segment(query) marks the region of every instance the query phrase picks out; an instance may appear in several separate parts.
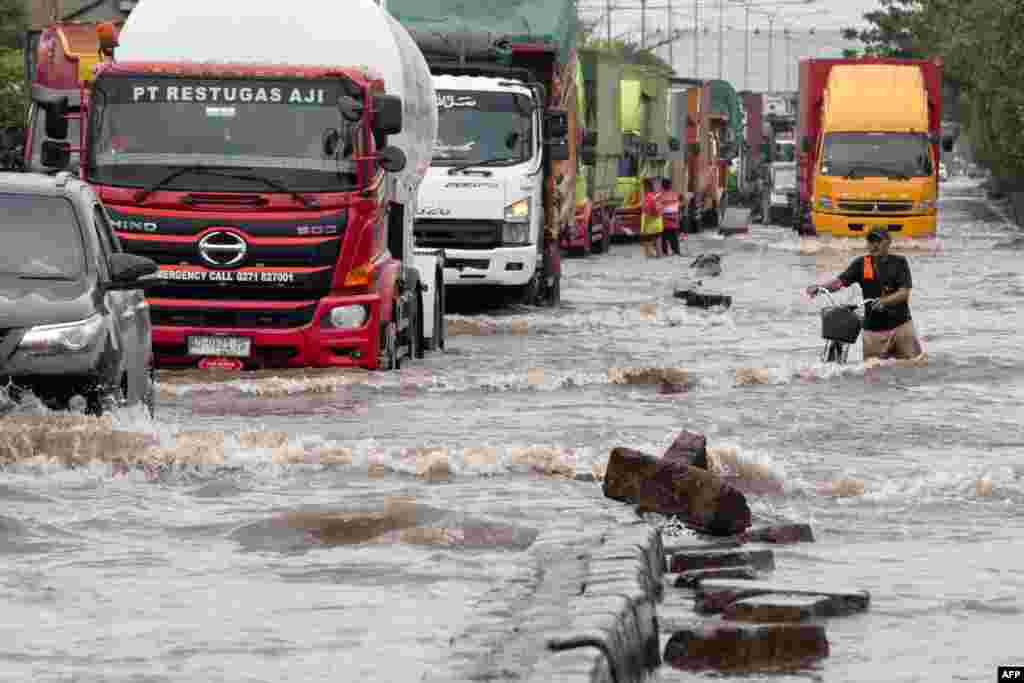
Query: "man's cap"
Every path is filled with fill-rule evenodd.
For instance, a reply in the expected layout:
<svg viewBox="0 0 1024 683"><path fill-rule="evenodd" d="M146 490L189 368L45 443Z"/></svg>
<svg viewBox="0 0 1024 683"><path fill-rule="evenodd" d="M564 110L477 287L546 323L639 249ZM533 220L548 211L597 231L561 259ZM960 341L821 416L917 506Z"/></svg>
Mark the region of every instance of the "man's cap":
<svg viewBox="0 0 1024 683"><path fill-rule="evenodd" d="M885 227L875 226L867 233L867 241L882 241L890 237L889 231Z"/></svg>

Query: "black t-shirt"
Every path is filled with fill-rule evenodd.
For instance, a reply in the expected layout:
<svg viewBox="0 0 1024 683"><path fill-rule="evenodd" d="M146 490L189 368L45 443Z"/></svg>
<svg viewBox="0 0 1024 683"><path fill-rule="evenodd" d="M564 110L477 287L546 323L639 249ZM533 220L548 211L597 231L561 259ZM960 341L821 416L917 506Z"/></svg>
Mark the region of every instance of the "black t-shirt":
<svg viewBox="0 0 1024 683"><path fill-rule="evenodd" d="M909 265L905 257L897 255L888 255L884 259L872 258L873 278L865 279L864 256L858 257L850 265L838 278L848 286L856 283L860 285L865 299L876 298L890 294L902 288L912 288L912 283ZM873 331L890 330L910 320L911 316L908 304L903 303L896 305L888 305L880 312L868 310L864 322L864 329Z"/></svg>

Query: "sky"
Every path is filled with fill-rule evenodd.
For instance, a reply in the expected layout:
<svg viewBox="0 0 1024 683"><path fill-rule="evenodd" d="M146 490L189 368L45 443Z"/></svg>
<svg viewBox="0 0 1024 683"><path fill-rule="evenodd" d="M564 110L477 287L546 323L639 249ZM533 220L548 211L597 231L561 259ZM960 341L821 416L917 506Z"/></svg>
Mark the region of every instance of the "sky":
<svg viewBox="0 0 1024 683"><path fill-rule="evenodd" d="M672 13L672 29L684 31L681 37L671 44L655 49L658 55L673 64L679 75L702 78L725 78L738 90L796 90L797 61L801 58L839 56L844 47L858 48L860 43L843 40L840 29L864 24L863 13L880 8L877 0L647 0L646 32L649 44L661 42L668 35L670 6ZM627 34L632 40L639 40L641 24L641 0L578 0L580 15L587 19L600 20L602 37L607 33L606 2L612 4L611 29L613 38ZM699 34L697 60L694 59L694 13L695 1L697 5ZM744 5L751 4L748 33ZM769 40L769 23L773 30Z"/></svg>

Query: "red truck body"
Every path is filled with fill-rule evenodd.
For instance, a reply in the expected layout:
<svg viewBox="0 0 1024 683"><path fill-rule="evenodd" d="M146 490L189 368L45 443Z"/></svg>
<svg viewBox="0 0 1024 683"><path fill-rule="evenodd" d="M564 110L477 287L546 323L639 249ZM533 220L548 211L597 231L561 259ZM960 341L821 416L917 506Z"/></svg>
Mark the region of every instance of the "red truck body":
<svg viewBox="0 0 1024 683"><path fill-rule="evenodd" d="M68 119L90 122L71 135L64 147L81 156L80 175L96 189L124 250L154 259L160 266L159 283L146 291L153 325L153 346L156 365L245 368L278 367L355 367L392 369L427 347L443 346L443 305L434 299L433 337L423 337L424 288L417 273L402 262L413 258L402 245L402 212L394 197L370 121L385 91L382 79L364 67L245 65L113 61L112 54L101 60L96 24L59 24L46 29L39 43L29 136L45 137L44 125L54 102L64 100ZM90 116L90 99L101 86L108 92L132 91L128 83L210 83L217 79L239 86L282 83L318 87L331 98L335 91L352 93L362 105L365 126L352 135L355 183L339 191L302 191L251 183L237 190L201 190L210 179L197 176L188 190L171 187L149 190L150 181L105 180L97 176L90 155L99 143L100 132L92 130L101 115ZM41 162L38 144L28 143L26 152L30 166L54 167ZM105 144L127 154L132 150L130 133L123 142L103 139ZM424 281L441 277L440 264ZM335 322L349 315L359 321Z"/></svg>

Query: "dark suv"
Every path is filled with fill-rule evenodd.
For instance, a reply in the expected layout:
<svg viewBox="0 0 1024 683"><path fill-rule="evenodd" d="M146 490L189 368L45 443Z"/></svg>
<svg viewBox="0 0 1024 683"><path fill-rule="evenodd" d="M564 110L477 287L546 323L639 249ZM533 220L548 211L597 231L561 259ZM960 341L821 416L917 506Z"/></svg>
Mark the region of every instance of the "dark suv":
<svg viewBox="0 0 1024 683"><path fill-rule="evenodd" d="M114 406L142 402L152 411L155 393L153 374L150 318L143 290L147 283L139 278L157 272L157 265L149 259L123 252L101 204L89 186L67 174L0 173L0 414L28 390L52 408L61 409L77 403L97 415Z"/></svg>

